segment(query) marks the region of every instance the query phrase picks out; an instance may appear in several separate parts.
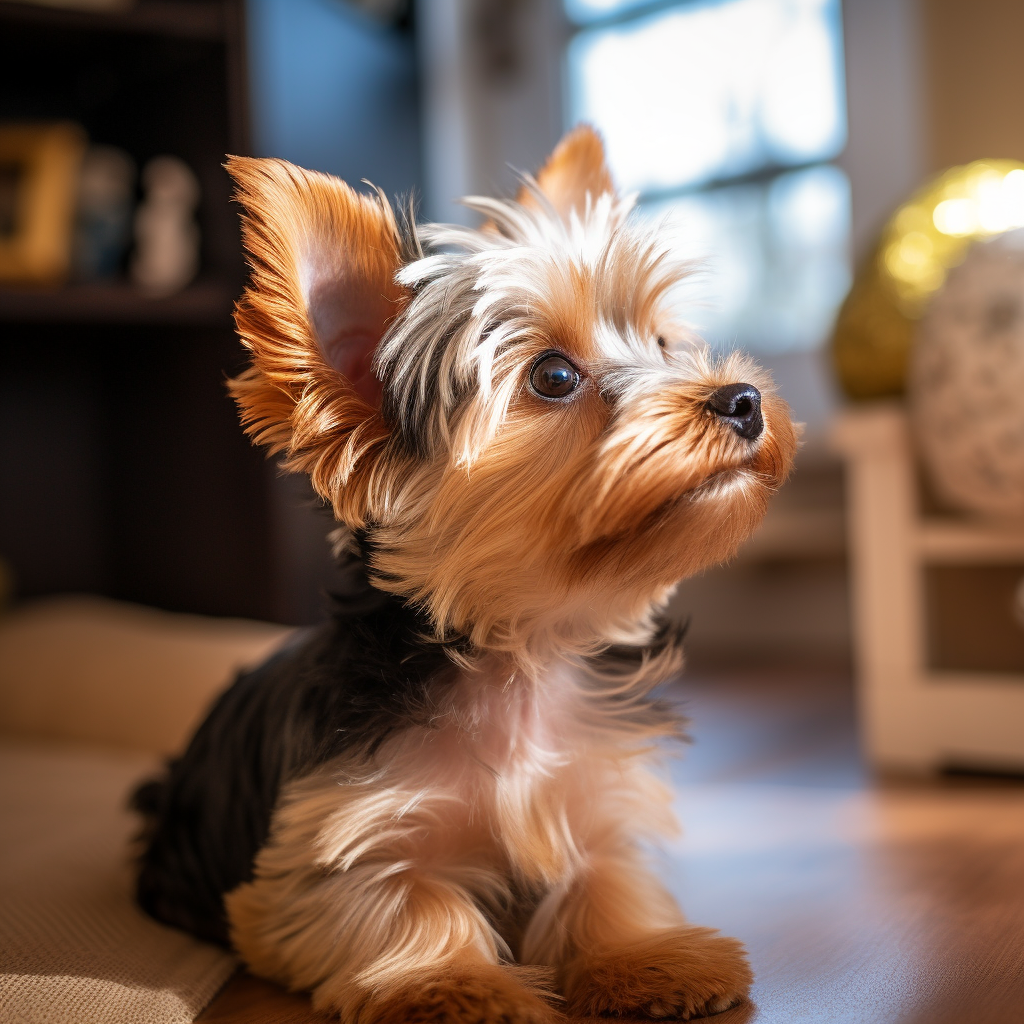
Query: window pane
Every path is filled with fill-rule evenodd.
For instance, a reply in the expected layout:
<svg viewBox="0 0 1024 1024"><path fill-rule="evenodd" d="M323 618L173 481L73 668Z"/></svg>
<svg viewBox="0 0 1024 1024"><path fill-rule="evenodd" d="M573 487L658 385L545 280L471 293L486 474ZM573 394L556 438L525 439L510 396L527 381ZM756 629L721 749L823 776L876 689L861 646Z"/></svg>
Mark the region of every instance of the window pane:
<svg viewBox="0 0 1024 1024"><path fill-rule="evenodd" d="M779 175L770 182L729 186L642 205L644 216L665 218L676 236L678 252L702 261L702 270L685 284L680 294L682 313L714 345L727 349L738 347L768 352L818 347L830 331L835 313L850 284L847 244L849 228L849 187L845 175L836 167L825 165Z"/></svg>
<svg viewBox="0 0 1024 1024"><path fill-rule="evenodd" d="M565 0L564 5L566 12L570 19L579 23L591 21L603 17L612 16L623 13L635 8L650 4L653 0Z"/></svg>
<svg viewBox="0 0 1024 1024"><path fill-rule="evenodd" d="M846 131L839 0L728 0L718 3L686 4L617 25L580 30L569 44L567 55L570 121L589 120L603 132L613 173L621 187L648 192L672 189L752 172L764 167L791 165L832 158L844 147Z"/></svg>

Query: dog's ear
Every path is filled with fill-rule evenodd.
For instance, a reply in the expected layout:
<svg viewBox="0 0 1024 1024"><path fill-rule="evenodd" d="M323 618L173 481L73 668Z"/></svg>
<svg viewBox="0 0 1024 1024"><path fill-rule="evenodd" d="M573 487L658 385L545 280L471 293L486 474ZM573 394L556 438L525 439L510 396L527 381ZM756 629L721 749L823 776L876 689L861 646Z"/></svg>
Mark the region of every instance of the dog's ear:
<svg viewBox="0 0 1024 1024"><path fill-rule="evenodd" d="M606 163L603 141L595 129L588 124L580 124L568 132L560 141L542 168L537 172L535 179L541 191L560 215L567 220L572 210L582 215L588 193L592 201L602 194L616 191ZM527 189L520 191L520 201L530 206L532 198Z"/></svg>
<svg viewBox="0 0 1024 1024"><path fill-rule="evenodd" d="M371 368L375 350L391 319L401 312L406 294L393 280L400 263L400 238L394 215L384 199L358 194L338 178L304 170L281 160L230 157L226 167L237 184L236 198L243 207L243 238L251 269L250 283L235 309L236 327L253 360L249 369L229 385L249 434L275 452L286 451L289 468L309 472L316 490L339 508L339 495L356 465L376 443L382 443L388 432L379 414L380 385Z"/></svg>

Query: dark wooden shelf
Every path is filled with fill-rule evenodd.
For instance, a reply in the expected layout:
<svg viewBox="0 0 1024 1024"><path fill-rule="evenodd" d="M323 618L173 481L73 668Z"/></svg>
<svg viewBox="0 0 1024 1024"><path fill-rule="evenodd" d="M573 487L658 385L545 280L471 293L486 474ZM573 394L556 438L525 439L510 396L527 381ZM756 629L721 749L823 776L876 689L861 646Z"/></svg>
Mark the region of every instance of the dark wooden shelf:
<svg viewBox="0 0 1024 1024"><path fill-rule="evenodd" d="M98 31L173 36L192 39L219 40L225 37L226 31L224 6L219 3L200 0L140 0L126 9L111 11L89 11L54 8L20 3L0 2L0 20L15 21L34 24L48 29Z"/></svg>
<svg viewBox="0 0 1024 1024"><path fill-rule="evenodd" d="M221 166L226 152L248 153L245 0L140 0L118 11L73 10L0 0L0 122L77 121L95 144L119 146L142 168L156 155L171 154L186 162L198 178L201 200L194 217L201 236L200 275L191 286L168 298L150 299L127 280L46 288L0 283L0 552L11 566L21 598L68 591L97 593L186 612L265 618L291 614L278 591L270 469L244 435L224 384L246 361L230 316L245 275L237 210L230 205L231 181Z"/></svg>
<svg viewBox="0 0 1024 1024"><path fill-rule="evenodd" d="M222 282L206 282L200 281L171 296L159 298L148 297L127 283L67 286L56 290L0 288L0 322L101 324L170 324L190 326L228 326L235 296L232 289Z"/></svg>

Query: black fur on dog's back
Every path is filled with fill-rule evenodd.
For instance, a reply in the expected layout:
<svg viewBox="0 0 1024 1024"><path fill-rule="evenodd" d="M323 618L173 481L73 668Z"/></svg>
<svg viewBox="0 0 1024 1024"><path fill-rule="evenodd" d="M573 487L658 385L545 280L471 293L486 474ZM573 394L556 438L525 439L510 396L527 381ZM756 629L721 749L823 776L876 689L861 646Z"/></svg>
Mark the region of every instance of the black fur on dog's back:
<svg viewBox="0 0 1024 1024"><path fill-rule="evenodd" d="M429 626L415 610L368 584L361 556L352 556L346 567L346 591L335 596L331 623L298 635L258 668L239 675L231 687L217 700L183 755L171 763L165 778L144 784L134 794L132 806L146 817L137 886L138 903L153 917L216 943L229 944L223 896L252 877L254 857L268 839L271 817L282 785L342 753L360 749L368 755L394 730L428 717L441 688L452 675L446 644L429 640Z"/></svg>

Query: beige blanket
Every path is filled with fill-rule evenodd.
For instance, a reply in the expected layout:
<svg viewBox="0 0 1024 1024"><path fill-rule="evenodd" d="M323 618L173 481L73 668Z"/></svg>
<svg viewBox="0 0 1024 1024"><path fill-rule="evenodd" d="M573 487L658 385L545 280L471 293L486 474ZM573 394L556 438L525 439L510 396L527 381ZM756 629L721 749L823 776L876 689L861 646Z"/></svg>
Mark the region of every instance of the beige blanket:
<svg viewBox="0 0 1024 1024"><path fill-rule="evenodd" d="M260 660L288 631L264 624L179 616L87 597L41 602L0 621L0 734L0 814L0 1021L6 1024L185 1024L194 1020L232 973L237 963L228 953L147 918L132 902L131 838L139 822L124 806L131 787L159 767L159 753L179 750L210 702L239 668Z"/></svg>
<svg viewBox="0 0 1024 1024"><path fill-rule="evenodd" d="M148 919L132 902L128 850L136 822L125 809L125 797L133 783L155 767L152 758L5 740L0 743L0 938L0 1020L7 1022L75 1022L79 1024L187 1024L202 1010L235 969L235 960L223 951Z"/></svg>

